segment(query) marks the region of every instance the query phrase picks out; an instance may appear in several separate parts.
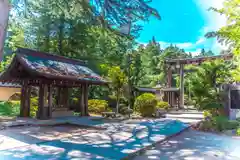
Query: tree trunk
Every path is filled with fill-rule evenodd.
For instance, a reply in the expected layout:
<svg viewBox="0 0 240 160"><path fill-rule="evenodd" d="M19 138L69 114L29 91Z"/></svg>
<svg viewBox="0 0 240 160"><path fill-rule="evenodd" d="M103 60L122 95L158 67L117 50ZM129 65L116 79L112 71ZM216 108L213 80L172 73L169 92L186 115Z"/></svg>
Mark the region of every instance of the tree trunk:
<svg viewBox="0 0 240 160"><path fill-rule="evenodd" d="M3 56L3 50L5 38L7 29L8 21L10 6L9 8L8 0L0 0L0 61L2 60Z"/></svg>
<svg viewBox="0 0 240 160"><path fill-rule="evenodd" d="M60 18L59 30L59 34L58 45L59 54L63 56L63 51L62 53L63 46L64 32L64 27L65 17L63 13Z"/></svg>
<svg viewBox="0 0 240 160"><path fill-rule="evenodd" d="M117 98L116 111L117 115L119 112L119 104L120 96L120 92L118 88L117 93Z"/></svg>

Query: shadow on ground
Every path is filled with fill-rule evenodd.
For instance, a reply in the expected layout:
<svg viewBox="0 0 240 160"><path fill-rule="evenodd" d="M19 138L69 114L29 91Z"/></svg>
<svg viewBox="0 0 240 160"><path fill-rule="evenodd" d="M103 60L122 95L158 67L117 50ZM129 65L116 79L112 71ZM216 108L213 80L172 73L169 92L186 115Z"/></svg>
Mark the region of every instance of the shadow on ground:
<svg viewBox="0 0 240 160"><path fill-rule="evenodd" d="M75 158L80 159L120 159L127 156L128 154L133 153L140 149L150 145L165 138L170 135L175 134L188 126L183 123L175 121L167 120L163 121L149 120L150 121L142 122L139 124L115 123L105 124L106 130L97 130L86 133L80 132L72 132L70 137L66 137L58 140L54 140L46 142L42 142L24 147L6 150L0 152L0 159L8 160L27 159L58 159L62 160Z"/></svg>
<svg viewBox="0 0 240 160"><path fill-rule="evenodd" d="M155 147L147 151L143 154L134 158L134 160L145 160L149 159L154 160L154 159L159 160L159 159L164 160L240 160L240 139L234 139L230 137L217 135L208 133L200 132L190 130L161 144L159 144Z"/></svg>

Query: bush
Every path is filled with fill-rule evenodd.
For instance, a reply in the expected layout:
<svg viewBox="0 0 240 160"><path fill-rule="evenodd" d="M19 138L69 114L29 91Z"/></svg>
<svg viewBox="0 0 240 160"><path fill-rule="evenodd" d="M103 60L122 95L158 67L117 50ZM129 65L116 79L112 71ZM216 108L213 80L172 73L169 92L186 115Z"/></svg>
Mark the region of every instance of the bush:
<svg viewBox="0 0 240 160"><path fill-rule="evenodd" d="M20 102L18 101L8 101L4 102L1 102L0 105L0 115L5 116L15 116L19 115L20 111Z"/></svg>
<svg viewBox="0 0 240 160"><path fill-rule="evenodd" d="M30 108L30 116L32 117L36 117L36 115L38 108L38 97L33 97L32 99L31 97Z"/></svg>
<svg viewBox="0 0 240 160"><path fill-rule="evenodd" d="M239 136L240 136L240 129L239 127L236 131L236 135Z"/></svg>
<svg viewBox="0 0 240 160"><path fill-rule="evenodd" d="M200 129L204 131L214 131L214 129L212 121L203 121L200 125Z"/></svg>
<svg viewBox="0 0 240 160"><path fill-rule="evenodd" d="M162 109L169 110L170 106L168 103L169 102L160 101L158 102L156 107L158 108L156 109Z"/></svg>
<svg viewBox="0 0 240 160"><path fill-rule="evenodd" d="M124 115L129 115L133 113L133 110L129 108L124 104L120 104L119 108L120 106L119 110L119 114L120 113Z"/></svg>
<svg viewBox="0 0 240 160"><path fill-rule="evenodd" d="M210 111L204 110L203 113L205 120L207 118L211 118L212 116L211 112Z"/></svg>
<svg viewBox="0 0 240 160"><path fill-rule="evenodd" d="M97 113L99 114L110 109L108 107L108 102L104 100L92 99L90 100L88 100L88 108L89 112L93 113Z"/></svg>
<svg viewBox="0 0 240 160"><path fill-rule="evenodd" d="M157 102L156 96L150 93L145 93L137 97L134 105L135 110L140 112L142 116L149 117L150 117L155 113Z"/></svg>
<svg viewBox="0 0 240 160"><path fill-rule="evenodd" d="M203 124L200 125L200 129L204 130L205 131L212 131L221 132L225 130L230 130L237 129L239 126L239 122L235 120L228 120L228 118L224 116L217 116L207 119L201 123Z"/></svg>
<svg viewBox="0 0 240 160"><path fill-rule="evenodd" d="M238 121L228 120L228 118L224 116L217 116L215 117L214 117L212 121L213 121L213 126L216 131L220 131L229 130L235 129L239 126L239 122Z"/></svg>

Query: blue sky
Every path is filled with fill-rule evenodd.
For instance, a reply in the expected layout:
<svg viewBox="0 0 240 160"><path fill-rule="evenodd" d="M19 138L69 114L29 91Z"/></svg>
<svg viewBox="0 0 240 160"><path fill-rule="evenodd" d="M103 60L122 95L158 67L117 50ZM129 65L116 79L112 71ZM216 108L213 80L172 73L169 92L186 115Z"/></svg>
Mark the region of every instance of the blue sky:
<svg viewBox="0 0 240 160"><path fill-rule="evenodd" d="M199 53L202 48L214 51L217 55L222 49L226 48L220 44L214 39L206 39L204 36L207 32L216 30L226 24L226 19L220 15L212 11L208 11L208 8L211 7L221 8L222 6L223 0L166 0L153 0L151 6L157 9L162 17L162 20L160 21L152 17L149 22L142 22L144 28L138 40L139 42L144 44L148 42L154 36L157 41L161 44L162 48L167 47L170 43L177 45L177 46L195 54Z"/></svg>

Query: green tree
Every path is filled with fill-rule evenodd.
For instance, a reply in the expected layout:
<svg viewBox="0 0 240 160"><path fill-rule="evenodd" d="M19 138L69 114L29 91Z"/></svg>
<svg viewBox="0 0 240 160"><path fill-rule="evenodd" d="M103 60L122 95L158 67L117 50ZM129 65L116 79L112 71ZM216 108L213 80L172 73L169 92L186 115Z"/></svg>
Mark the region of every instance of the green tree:
<svg viewBox="0 0 240 160"><path fill-rule="evenodd" d="M240 54L240 15L239 8L240 0L225 0L223 8L219 9L215 8L211 8L211 10L215 10L214 11L219 13L223 16L227 17L227 25L221 28L217 31L211 32L206 35L208 37L218 37L218 39L221 43L228 44L230 47L233 53L237 55Z"/></svg>
<svg viewBox="0 0 240 160"><path fill-rule="evenodd" d="M111 82L111 86L115 93L117 100L116 112L118 113L119 111L119 102L121 95L122 97L124 84L126 84L126 76L123 71L122 71L120 67L116 66L114 67L110 67L108 71L108 78L109 78Z"/></svg>
<svg viewBox="0 0 240 160"><path fill-rule="evenodd" d="M203 109L206 104L213 103L222 103L222 94L219 88L221 84L229 83L233 80L230 72L229 71L233 68L232 64L228 62L224 62L223 60L214 60L216 61L204 62L202 65L198 66L189 66L188 69L193 69L196 71L194 72L186 75L185 85L186 89L185 90L188 95L190 93L194 97L191 99L195 100L197 106L201 108L202 107ZM189 85L189 80L191 83L190 87Z"/></svg>

